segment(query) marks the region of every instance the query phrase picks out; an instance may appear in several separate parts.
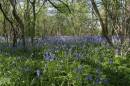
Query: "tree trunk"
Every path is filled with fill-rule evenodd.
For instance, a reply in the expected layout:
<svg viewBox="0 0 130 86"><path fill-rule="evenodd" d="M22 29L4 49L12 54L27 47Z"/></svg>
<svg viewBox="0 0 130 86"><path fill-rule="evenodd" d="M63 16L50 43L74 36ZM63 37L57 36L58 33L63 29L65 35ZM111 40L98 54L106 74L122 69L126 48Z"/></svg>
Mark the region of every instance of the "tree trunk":
<svg viewBox="0 0 130 86"><path fill-rule="evenodd" d="M114 47L113 43L111 41L108 36L108 30L106 25L103 21L103 19L102 19L96 4L94 0L91 0L91 3L95 12L98 17L100 24L102 28L102 34L106 39L109 44L113 47Z"/></svg>
<svg viewBox="0 0 130 86"><path fill-rule="evenodd" d="M10 2L13 8L13 11L12 12L15 19L19 25L22 32L22 37L21 35L23 47L25 50L25 35L24 28L24 24L22 20L18 15L16 9L16 4L15 2L14 4L15 0L10 0Z"/></svg>

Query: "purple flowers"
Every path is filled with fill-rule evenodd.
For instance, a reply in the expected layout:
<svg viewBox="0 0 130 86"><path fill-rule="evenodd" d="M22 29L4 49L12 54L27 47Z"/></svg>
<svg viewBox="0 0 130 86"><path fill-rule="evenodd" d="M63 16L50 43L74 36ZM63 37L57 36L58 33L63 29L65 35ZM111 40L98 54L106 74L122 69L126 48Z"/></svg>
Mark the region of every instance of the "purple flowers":
<svg viewBox="0 0 130 86"><path fill-rule="evenodd" d="M53 61L55 57L54 56L52 53L48 52L46 52L43 57L45 57L43 58L47 61Z"/></svg>
<svg viewBox="0 0 130 86"><path fill-rule="evenodd" d="M85 80L90 81L96 84L102 84L100 83L105 84L109 84L109 80L107 78L103 78L100 76L96 76L96 77L91 74L87 75L85 78Z"/></svg>
<svg viewBox="0 0 130 86"><path fill-rule="evenodd" d="M96 78L95 83L98 84L100 83L100 78Z"/></svg>
<svg viewBox="0 0 130 86"><path fill-rule="evenodd" d="M93 79L92 75L87 75L86 78L86 80L90 80L89 81L93 80Z"/></svg>
<svg viewBox="0 0 130 86"><path fill-rule="evenodd" d="M78 61L81 57L81 54L79 53L75 53L75 56Z"/></svg>

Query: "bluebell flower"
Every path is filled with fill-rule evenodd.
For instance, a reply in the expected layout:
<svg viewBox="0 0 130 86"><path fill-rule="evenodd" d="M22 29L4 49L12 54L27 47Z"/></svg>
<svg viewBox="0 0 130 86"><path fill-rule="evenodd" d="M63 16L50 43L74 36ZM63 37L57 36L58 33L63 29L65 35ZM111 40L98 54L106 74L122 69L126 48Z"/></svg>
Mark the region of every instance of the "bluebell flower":
<svg viewBox="0 0 130 86"><path fill-rule="evenodd" d="M95 83L98 84L100 83L100 78L96 78Z"/></svg>
<svg viewBox="0 0 130 86"><path fill-rule="evenodd" d="M92 75L87 75L86 78L86 80L90 80L89 81L93 80L93 79Z"/></svg>
<svg viewBox="0 0 130 86"><path fill-rule="evenodd" d="M64 44L64 41L60 39L61 40L57 40L57 44L61 44L60 45Z"/></svg>
<svg viewBox="0 0 130 86"><path fill-rule="evenodd" d="M55 57L54 56L52 53L46 52L44 55L45 60L48 61L53 61Z"/></svg>
<svg viewBox="0 0 130 86"><path fill-rule="evenodd" d="M76 59L80 59L81 58L81 54L79 53L75 53L75 55Z"/></svg>

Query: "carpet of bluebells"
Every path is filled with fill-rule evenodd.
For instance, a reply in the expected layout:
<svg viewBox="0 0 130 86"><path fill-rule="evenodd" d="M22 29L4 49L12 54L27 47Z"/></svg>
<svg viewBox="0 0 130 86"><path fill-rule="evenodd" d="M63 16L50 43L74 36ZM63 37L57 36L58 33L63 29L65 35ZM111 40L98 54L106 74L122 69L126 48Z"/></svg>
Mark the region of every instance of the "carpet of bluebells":
<svg viewBox="0 0 130 86"><path fill-rule="evenodd" d="M17 49L13 47L13 48L2 46L1 45L0 54L0 86L130 86L130 60L129 55L125 57L115 57L114 52L114 50L110 47L100 43L83 42L79 43L64 43L60 42L57 44L48 44L46 43L39 47L35 47L30 49L26 49L26 52L21 49L17 48Z"/></svg>

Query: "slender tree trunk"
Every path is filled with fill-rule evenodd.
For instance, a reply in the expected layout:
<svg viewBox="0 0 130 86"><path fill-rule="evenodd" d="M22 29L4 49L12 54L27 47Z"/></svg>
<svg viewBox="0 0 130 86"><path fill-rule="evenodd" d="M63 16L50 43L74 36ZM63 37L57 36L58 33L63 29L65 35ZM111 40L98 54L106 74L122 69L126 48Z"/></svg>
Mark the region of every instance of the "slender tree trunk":
<svg viewBox="0 0 130 86"><path fill-rule="evenodd" d="M13 11L12 12L15 19L19 25L22 32L22 37L21 35L23 47L25 50L25 36L24 27L25 29L24 24L22 20L18 14L17 15L16 6L16 1L14 0L10 0L10 2L13 8Z"/></svg>
<svg viewBox="0 0 130 86"><path fill-rule="evenodd" d="M114 47L113 43L111 41L108 36L108 30L106 24L104 23L102 18L100 14L96 4L94 0L91 0L91 3L95 12L99 19L100 25L101 23L102 30L102 34L106 39L109 44L113 47Z"/></svg>
<svg viewBox="0 0 130 86"><path fill-rule="evenodd" d="M32 38L32 46L34 43L35 31L36 21L36 17L35 4L35 0L34 1L32 4L33 8L33 24L32 31L33 29L33 34L31 40Z"/></svg>
<svg viewBox="0 0 130 86"><path fill-rule="evenodd" d="M17 42L15 41L17 41L16 37L15 26L13 25L13 21L11 21L7 15L7 13L3 10L2 5L0 2L0 10L2 11L4 18L4 25L6 20L11 24L11 26L13 34L13 48L15 46ZM3 30L6 31L6 29ZM5 29L5 26L4 27ZM6 33L6 32L5 31L5 33Z"/></svg>

